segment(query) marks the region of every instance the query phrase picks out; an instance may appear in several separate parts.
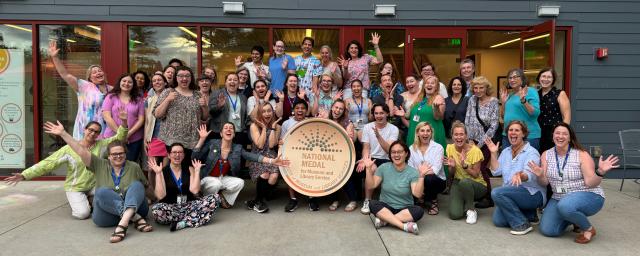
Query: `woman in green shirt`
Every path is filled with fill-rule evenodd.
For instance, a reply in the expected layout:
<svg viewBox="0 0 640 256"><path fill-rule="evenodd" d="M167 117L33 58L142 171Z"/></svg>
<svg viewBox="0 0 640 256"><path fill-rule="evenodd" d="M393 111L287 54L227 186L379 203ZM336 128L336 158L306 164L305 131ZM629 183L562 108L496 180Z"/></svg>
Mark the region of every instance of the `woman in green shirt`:
<svg viewBox="0 0 640 256"><path fill-rule="evenodd" d="M21 173L14 173L9 177L4 179L8 184L14 185L23 180L30 180L58 169L61 167L65 167L67 171L64 187L68 201L72 211L72 216L78 219L85 219L90 216L91 210L89 197L93 196L93 191L95 184L94 174L87 170L87 166L81 161L80 157L67 145L66 145L38 163L26 169ZM78 143L93 154L104 159L106 146L113 141L118 140L124 140L128 132L127 125L127 115L126 111L120 111L119 117L123 125L119 127L115 136L101 140L96 140L101 133L102 127L98 122L93 121L88 123L84 128L83 139Z"/></svg>

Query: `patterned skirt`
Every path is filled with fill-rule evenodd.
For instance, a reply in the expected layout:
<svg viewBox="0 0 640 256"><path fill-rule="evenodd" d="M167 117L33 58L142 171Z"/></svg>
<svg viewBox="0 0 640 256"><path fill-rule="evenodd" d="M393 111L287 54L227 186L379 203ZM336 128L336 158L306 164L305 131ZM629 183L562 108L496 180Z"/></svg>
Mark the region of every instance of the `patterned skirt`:
<svg viewBox="0 0 640 256"><path fill-rule="evenodd" d="M157 223L167 225L173 222L185 221L187 227L198 227L209 223L213 218L216 210L220 204L220 200L217 194L212 194L181 204L176 204L158 203L152 206L152 214Z"/></svg>

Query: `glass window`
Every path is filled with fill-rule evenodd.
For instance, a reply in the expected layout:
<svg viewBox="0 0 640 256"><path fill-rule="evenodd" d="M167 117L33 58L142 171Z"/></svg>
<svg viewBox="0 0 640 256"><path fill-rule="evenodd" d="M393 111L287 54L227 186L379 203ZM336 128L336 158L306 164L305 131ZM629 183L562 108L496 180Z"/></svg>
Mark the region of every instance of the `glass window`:
<svg viewBox="0 0 640 256"><path fill-rule="evenodd" d="M393 76L394 82L399 81L404 84L404 79L405 43L405 30L375 29L366 29L364 35L366 44L362 45L365 47L365 52L375 57L375 50L372 44L368 43L371 37L371 33L377 32L381 37L379 45L385 63L390 63L393 67ZM370 67L370 76L372 83L379 84L379 80L378 73L381 66L377 65Z"/></svg>
<svg viewBox="0 0 640 256"><path fill-rule="evenodd" d="M176 58L181 60L185 66L192 68L195 74L198 74L197 65L197 40L196 27L167 27L145 26L129 26L129 39L128 43L129 53L129 71L133 72L140 70L150 74L163 69L171 59Z"/></svg>
<svg viewBox="0 0 640 256"><path fill-rule="evenodd" d="M327 44L331 49L334 62L339 54L339 29L325 29L307 28L305 29L274 29L273 36L274 43L277 40L281 40L285 43L286 53L294 57L302 55L302 48L301 50L302 40L306 37L310 37L314 39L313 55L319 59L321 58L320 54L320 47Z"/></svg>
<svg viewBox="0 0 640 256"><path fill-rule="evenodd" d="M510 69L520 67L520 43L519 39L520 35L519 31L496 31L470 30L468 33L467 56L475 61L476 76L485 76L492 84L492 94L496 97L498 90L496 90L497 86L503 87L507 83L506 74Z"/></svg>
<svg viewBox="0 0 640 256"><path fill-rule="evenodd" d="M2 24L0 28L0 140L1 147L0 152L0 175L9 175L26 167L34 164L33 108L32 51L32 25L24 25ZM18 95L22 97L17 99L14 95Z"/></svg>
<svg viewBox="0 0 640 256"><path fill-rule="evenodd" d="M265 53L263 60L264 65L268 63L270 48L268 40L268 28L224 28L202 27L202 67L214 67L219 77L217 80L219 86L225 83L220 77L224 77L225 74L236 71L235 58L242 55L243 61L250 61L251 48L256 45L264 47Z"/></svg>
<svg viewBox="0 0 640 256"><path fill-rule="evenodd" d="M75 121L78 103L76 94L60 76L56 70L51 59L46 52L50 41L56 41L60 51L59 56L69 73L80 79L87 79L86 75L88 67L92 65L99 65L101 61L101 53L100 28L92 25L40 25L39 29L40 69L41 105L40 110L43 122L48 121L59 120L68 131L72 131ZM56 136L52 136L41 131L42 142L42 158L46 157L64 145L64 141Z"/></svg>
<svg viewBox="0 0 640 256"><path fill-rule="evenodd" d="M432 63L435 67L435 72L439 79L444 84L448 84L449 80L454 77L459 75L459 67L461 47L460 38L413 38L413 56L412 69L415 74L421 74L421 66L426 63Z"/></svg>

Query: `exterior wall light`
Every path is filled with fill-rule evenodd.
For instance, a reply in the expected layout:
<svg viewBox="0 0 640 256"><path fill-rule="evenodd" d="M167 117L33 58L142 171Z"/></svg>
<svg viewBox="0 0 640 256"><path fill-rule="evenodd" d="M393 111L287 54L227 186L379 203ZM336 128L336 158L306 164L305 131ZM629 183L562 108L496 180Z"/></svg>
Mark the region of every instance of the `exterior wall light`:
<svg viewBox="0 0 640 256"><path fill-rule="evenodd" d="M222 2L223 6L223 13L228 14L244 14L245 12L244 3L242 2Z"/></svg>
<svg viewBox="0 0 640 256"><path fill-rule="evenodd" d="M540 5L539 7L538 5L537 15L540 17L556 17L559 15L560 11L560 6L554 6L544 5Z"/></svg>
<svg viewBox="0 0 640 256"><path fill-rule="evenodd" d="M394 4L376 4L374 10L375 16L395 16L396 14L396 5Z"/></svg>

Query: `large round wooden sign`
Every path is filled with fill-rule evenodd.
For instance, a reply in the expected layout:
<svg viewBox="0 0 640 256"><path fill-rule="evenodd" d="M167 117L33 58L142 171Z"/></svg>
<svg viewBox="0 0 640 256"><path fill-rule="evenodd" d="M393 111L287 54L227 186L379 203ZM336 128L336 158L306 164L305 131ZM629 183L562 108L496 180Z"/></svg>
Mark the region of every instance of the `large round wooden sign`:
<svg viewBox="0 0 640 256"><path fill-rule="evenodd" d="M290 165L286 167L280 167L281 175L288 185L296 191L307 196L316 197L324 196L337 191L347 182L353 170L355 163L355 148L346 131L338 124L329 120L318 118L313 118L302 121L289 130L283 139L284 143L279 150L283 158L290 160Z"/></svg>

